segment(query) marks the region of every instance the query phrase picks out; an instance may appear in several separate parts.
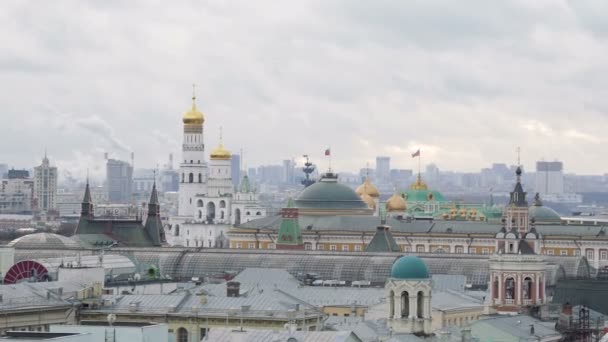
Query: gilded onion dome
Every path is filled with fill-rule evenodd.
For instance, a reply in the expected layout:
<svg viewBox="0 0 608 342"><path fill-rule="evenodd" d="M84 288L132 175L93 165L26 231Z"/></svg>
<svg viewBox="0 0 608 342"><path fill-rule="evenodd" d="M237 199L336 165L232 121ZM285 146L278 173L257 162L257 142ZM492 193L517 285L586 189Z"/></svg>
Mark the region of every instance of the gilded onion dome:
<svg viewBox="0 0 608 342"><path fill-rule="evenodd" d="M407 205L405 199L401 196L396 193L395 193L387 200L386 205L386 207L387 211L391 212L392 211L404 211L407 209Z"/></svg>
<svg viewBox="0 0 608 342"><path fill-rule="evenodd" d="M421 177L420 172L417 177L417 178L416 182L415 182L410 185L410 189L413 190L428 190L428 188L427 184L423 182Z"/></svg>
<svg viewBox="0 0 608 342"><path fill-rule="evenodd" d="M212 150L210 155L210 159L215 160L230 160L231 158L231 152L224 147L223 142L223 136L222 129L220 126L220 142L218 146L213 150Z"/></svg>
<svg viewBox="0 0 608 342"><path fill-rule="evenodd" d="M216 160L227 160L231 159L231 152L224 147L221 143L210 153L210 158Z"/></svg>
<svg viewBox="0 0 608 342"><path fill-rule="evenodd" d="M376 186L372 184L371 180L367 176L366 178L363 184L362 184L356 189L356 193L361 197L364 193L365 194L373 198L378 198L380 195L378 190Z"/></svg>
<svg viewBox="0 0 608 342"><path fill-rule="evenodd" d="M201 125L204 123L205 119L203 113L198 110L196 106L196 97L193 90L192 102L192 106L191 109L185 112L182 119L184 124L189 125Z"/></svg>
<svg viewBox="0 0 608 342"><path fill-rule="evenodd" d="M374 200L370 195L364 193L360 195L361 199L363 200L370 209L374 209L374 211L376 207L376 203Z"/></svg>

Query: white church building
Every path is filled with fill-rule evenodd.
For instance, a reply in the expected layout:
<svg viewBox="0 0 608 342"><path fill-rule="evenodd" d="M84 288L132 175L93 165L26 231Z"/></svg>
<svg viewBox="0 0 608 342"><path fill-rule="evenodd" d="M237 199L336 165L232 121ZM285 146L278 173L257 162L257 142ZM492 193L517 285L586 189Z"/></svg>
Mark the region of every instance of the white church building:
<svg viewBox="0 0 608 342"><path fill-rule="evenodd" d="M231 176L231 153L223 145L221 134L219 145L211 151L208 163L205 158L204 129L204 115L196 107L196 98L193 94L192 103L192 108L183 115L183 134L182 157L180 165L180 173L178 215L170 218L166 231L167 244L173 246L217 248L229 248L227 233L231 226L266 216L266 209L259 205L259 196L252 188L247 177L244 177L238 190L234 189Z"/></svg>

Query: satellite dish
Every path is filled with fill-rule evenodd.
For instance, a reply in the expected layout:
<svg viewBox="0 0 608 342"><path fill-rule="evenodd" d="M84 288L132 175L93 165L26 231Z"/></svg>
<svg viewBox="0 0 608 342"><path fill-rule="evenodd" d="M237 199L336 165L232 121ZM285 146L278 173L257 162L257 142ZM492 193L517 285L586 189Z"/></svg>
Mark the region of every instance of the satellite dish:
<svg viewBox="0 0 608 342"><path fill-rule="evenodd" d="M114 314L108 314L107 319L107 321L109 325L110 326L114 325L113 324L116 320L116 315Z"/></svg>
<svg viewBox="0 0 608 342"><path fill-rule="evenodd" d="M135 281L137 281L141 280L141 275L138 273L136 273L133 278L134 278Z"/></svg>

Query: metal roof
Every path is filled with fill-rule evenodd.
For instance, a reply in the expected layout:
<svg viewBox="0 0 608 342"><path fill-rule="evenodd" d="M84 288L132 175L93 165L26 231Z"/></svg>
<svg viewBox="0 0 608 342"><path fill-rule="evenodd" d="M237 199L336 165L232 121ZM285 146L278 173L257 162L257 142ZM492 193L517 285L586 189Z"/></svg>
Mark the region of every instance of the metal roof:
<svg viewBox="0 0 608 342"><path fill-rule="evenodd" d="M50 233L34 233L36 234L31 234L20 237L9 242L7 246L22 249L38 249L43 248L48 249L55 248L60 249L65 248L69 249L80 248L80 244L69 238L61 235Z"/></svg>
<svg viewBox="0 0 608 342"><path fill-rule="evenodd" d="M454 310L471 309L475 308L482 310L484 307L484 303L475 298L468 296L463 293L456 292L450 291L444 292L432 292L431 303L432 308L437 310L444 311Z"/></svg>
<svg viewBox="0 0 608 342"><path fill-rule="evenodd" d="M237 331L227 328L214 328L209 331L208 339L211 341L222 342L231 342L237 340L241 341L256 342L281 341L289 341L290 336L298 342L356 342L361 341L353 332L349 331L296 331L292 333L285 331L280 331L253 329L242 331Z"/></svg>
<svg viewBox="0 0 608 342"><path fill-rule="evenodd" d="M299 273L317 273L321 279L332 279L348 281L365 280L382 284L389 276L391 268L396 259L403 255L402 253L377 253L355 252L262 250L232 249L157 248L112 248L111 253L125 255L143 265L156 265L161 275L168 275L174 278L187 279L193 277L218 276L225 275L225 272L240 272L251 267L282 269L295 276ZM420 257L426 264L431 274L462 275L467 278L467 283L476 286L487 286L489 275L488 255L419 253L411 253ZM584 257L543 256L549 265L561 265L567 277L589 278L589 265ZM17 249L15 253L15 261L27 260L49 255L64 256L70 254L74 255L76 251L56 250L40 250L34 251ZM548 266L548 270L552 271L555 266ZM94 252L85 250L82 254Z"/></svg>
<svg viewBox="0 0 608 342"><path fill-rule="evenodd" d="M485 341L490 340L499 334L505 334L517 339L530 339L545 338L561 335L554 328L547 326L541 321L526 315L517 315L513 316L506 316L494 317L474 322L471 326L473 336ZM531 333L531 326L534 326L534 334Z"/></svg>

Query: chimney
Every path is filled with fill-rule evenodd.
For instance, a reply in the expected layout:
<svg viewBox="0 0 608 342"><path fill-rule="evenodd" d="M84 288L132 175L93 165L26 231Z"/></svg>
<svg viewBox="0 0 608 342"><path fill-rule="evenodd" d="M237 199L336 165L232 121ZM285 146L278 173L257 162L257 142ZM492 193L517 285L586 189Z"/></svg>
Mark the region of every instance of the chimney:
<svg viewBox="0 0 608 342"><path fill-rule="evenodd" d="M137 312L139 306L139 302L131 302L129 305L129 312Z"/></svg>
<svg viewBox="0 0 608 342"><path fill-rule="evenodd" d="M567 303L563 304L562 310L562 314L569 316L572 315L572 306L569 302L565 302Z"/></svg>
<svg viewBox="0 0 608 342"><path fill-rule="evenodd" d="M227 297L239 297L240 293L240 282L230 281L231 282L227 282Z"/></svg>

